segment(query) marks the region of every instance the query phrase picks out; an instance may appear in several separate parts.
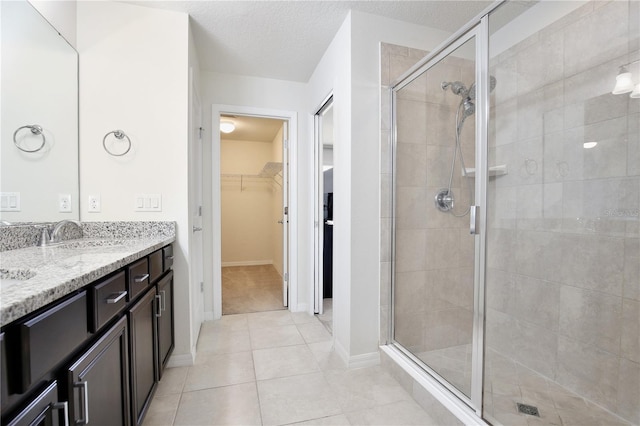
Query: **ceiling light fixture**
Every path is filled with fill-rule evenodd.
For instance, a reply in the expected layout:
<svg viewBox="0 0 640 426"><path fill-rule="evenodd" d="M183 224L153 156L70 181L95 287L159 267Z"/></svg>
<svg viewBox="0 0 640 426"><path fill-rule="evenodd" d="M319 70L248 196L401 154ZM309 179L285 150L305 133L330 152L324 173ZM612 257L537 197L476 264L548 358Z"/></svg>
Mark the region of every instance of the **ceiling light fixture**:
<svg viewBox="0 0 640 426"><path fill-rule="evenodd" d="M632 74L627 68L627 66L640 62L640 59L632 62L620 66L618 74L616 77L616 83L611 93L615 95L627 93L632 92L630 96L633 98L637 98L640 97L640 84L636 85L635 89L633 83Z"/></svg>
<svg viewBox="0 0 640 426"><path fill-rule="evenodd" d="M590 142L585 142L583 145L584 148L586 149L590 149L595 147L598 143L594 141Z"/></svg>
<svg viewBox="0 0 640 426"><path fill-rule="evenodd" d="M227 121L221 121L220 124L220 131L224 133L230 133L234 131L235 129L235 125L233 122Z"/></svg>

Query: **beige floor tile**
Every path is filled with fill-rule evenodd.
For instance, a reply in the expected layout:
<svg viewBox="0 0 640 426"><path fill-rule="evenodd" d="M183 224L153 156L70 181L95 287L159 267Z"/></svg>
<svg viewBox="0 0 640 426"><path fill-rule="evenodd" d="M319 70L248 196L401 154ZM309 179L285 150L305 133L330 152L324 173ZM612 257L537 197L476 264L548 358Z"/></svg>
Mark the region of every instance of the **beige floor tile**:
<svg viewBox="0 0 640 426"><path fill-rule="evenodd" d="M183 393L177 412L175 426L216 425L261 425L260 408L255 383L248 383L218 388Z"/></svg>
<svg viewBox="0 0 640 426"><path fill-rule="evenodd" d="M255 313L248 314L247 317L250 330L254 330L263 328L267 328L294 324L291 314L286 310L284 311L275 311Z"/></svg>
<svg viewBox="0 0 640 426"><path fill-rule="evenodd" d="M196 361L195 365L189 368L184 388L185 392L204 389L231 385L255 381L253 358L251 352L241 352L230 354L220 354L202 353L197 355Z"/></svg>
<svg viewBox="0 0 640 426"><path fill-rule="evenodd" d="M332 336L327 330L323 324L318 321L310 322L311 323L299 324L297 326L299 331L303 337L306 343L315 343L324 341L328 341L332 340Z"/></svg>
<svg viewBox="0 0 640 426"><path fill-rule="evenodd" d="M402 401L394 403L375 407L363 410L346 413L347 418L352 425L383 425L388 426L392 425L397 426L409 425L432 426L443 426L437 424L418 404L413 401Z"/></svg>
<svg viewBox="0 0 640 426"><path fill-rule="evenodd" d="M176 367L172 368L166 368L163 373L162 378L158 385L155 395L160 396L175 394L180 394L183 390L183 389L189 367Z"/></svg>
<svg viewBox="0 0 640 426"><path fill-rule="evenodd" d="M168 426L173 425L174 420L181 396L181 393L165 395L159 395L156 393L153 399L143 422L143 426Z"/></svg>
<svg viewBox="0 0 640 426"><path fill-rule="evenodd" d="M346 364L335 351L333 345L333 341L325 341L311 344L307 344L316 359L320 368L324 371L329 370L346 370L347 366Z"/></svg>
<svg viewBox="0 0 640 426"><path fill-rule="evenodd" d="M401 385L379 366L374 367L362 368L343 371L329 371L325 372L325 376L332 389L340 402L341 407L344 412L355 411L405 400L411 400L411 396L404 390Z"/></svg>
<svg viewBox="0 0 640 426"><path fill-rule="evenodd" d="M316 315L312 315L307 312L292 312L291 315L292 319L295 324L299 324L312 323L317 321Z"/></svg>
<svg viewBox="0 0 640 426"><path fill-rule="evenodd" d="M210 330L242 331L248 330L248 322L246 314L233 314L229 315L224 315L218 320L207 321L203 323L201 329L201 333Z"/></svg>
<svg viewBox="0 0 640 426"><path fill-rule="evenodd" d="M250 329L251 345L253 349L259 349L276 347L298 345L305 343L296 326L294 325L284 325L286 326L281 326L266 328L254 329Z"/></svg>
<svg viewBox="0 0 640 426"><path fill-rule="evenodd" d="M317 362L307 345L292 346L255 350L253 351L256 379L263 380L309 373L320 371Z"/></svg>
<svg viewBox="0 0 640 426"><path fill-rule="evenodd" d="M341 413L341 415L332 416L315 419L303 422L295 423L292 425L299 426L351 426L351 424L345 415Z"/></svg>
<svg viewBox="0 0 640 426"><path fill-rule="evenodd" d="M295 376L262 381L257 382L263 425L280 425L310 420L328 416L337 415L342 413L337 399L321 372L312 374Z"/></svg>
<svg viewBox="0 0 640 426"><path fill-rule="evenodd" d="M224 329L211 329L204 333L202 331L197 344L198 353L206 352L222 354L223 353L228 353L245 352L251 350L251 342L249 332L248 330L240 331L228 331Z"/></svg>

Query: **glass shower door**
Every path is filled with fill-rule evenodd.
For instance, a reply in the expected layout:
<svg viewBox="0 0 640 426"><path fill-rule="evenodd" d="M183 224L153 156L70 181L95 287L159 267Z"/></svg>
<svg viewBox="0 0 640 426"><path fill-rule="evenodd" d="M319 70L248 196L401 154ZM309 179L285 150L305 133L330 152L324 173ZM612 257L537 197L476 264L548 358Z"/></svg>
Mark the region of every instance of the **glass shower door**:
<svg viewBox="0 0 640 426"><path fill-rule="evenodd" d="M395 133L394 156L394 237L393 292L393 339L396 345L468 404L471 400L472 370L472 349L474 345L474 294L475 236L470 233L470 219L475 201L475 166L476 38L468 35L424 65L422 73L399 84L394 90L394 113Z"/></svg>

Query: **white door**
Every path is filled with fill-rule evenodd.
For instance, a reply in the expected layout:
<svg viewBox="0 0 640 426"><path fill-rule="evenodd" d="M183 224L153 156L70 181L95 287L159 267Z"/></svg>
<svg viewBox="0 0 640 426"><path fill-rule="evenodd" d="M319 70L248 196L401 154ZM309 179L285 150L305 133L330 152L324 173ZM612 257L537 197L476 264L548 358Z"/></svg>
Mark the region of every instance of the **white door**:
<svg viewBox="0 0 640 426"><path fill-rule="evenodd" d="M327 221L327 213L324 195L324 173L327 168L327 160L324 153L327 149L333 150L333 99L331 95L322 105L315 115L314 120L315 133L314 140L315 150L314 173L314 246L314 271L314 313L323 315L324 285L325 278L331 278L324 276L325 264L324 230L326 223L333 227L333 220ZM331 155L331 167L333 164L333 156Z"/></svg>
<svg viewBox="0 0 640 426"><path fill-rule="evenodd" d="M287 121L283 121L283 151L282 155L283 163L282 200L282 243L283 251L282 255L283 263L282 267L283 275L283 303L285 307L288 307L289 286L289 267L288 269L289 259L288 242L289 224L288 211L289 207L288 203L289 195L288 177L289 173L289 151L288 147L289 141L289 126Z"/></svg>
<svg viewBox="0 0 640 426"><path fill-rule="evenodd" d="M203 226L202 215L203 183L202 179L203 171L202 144L203 140L202 115L200 100L192 82L191 87L192 104L191 109L192 114L189 152L190 158L190 204L189 209L192 226L190 242L191 280L193 299L192 303L195 313L193 326L196 337L200 326L204 319L204 305L203 284L204 280L203 263Z"/></svg>

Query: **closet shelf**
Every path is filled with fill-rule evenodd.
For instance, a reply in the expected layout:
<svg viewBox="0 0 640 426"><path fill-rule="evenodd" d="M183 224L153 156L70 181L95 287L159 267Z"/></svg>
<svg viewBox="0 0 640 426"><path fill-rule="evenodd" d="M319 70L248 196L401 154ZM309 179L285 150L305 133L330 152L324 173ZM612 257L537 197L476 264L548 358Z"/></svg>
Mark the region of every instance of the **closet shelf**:
<svg viewBox="0 0 640 426"><path fill-rule="evenodd" d="M489 166L489 176L499 176L508 174L507 165L499 165L495 166ZM475 177L476 173L476 168L465 168L462 172L462 176L471 178Z"/></svg>
<svg viewBox="0 0 640 426"><path fill-rule="evenodd" d="M282 162L266 162L261 171L257 174L246 174L242 173L226 174L221 174L221 177L226 178L237 178L241 177L246 178L273 178L277 176L282 170Z"/></svg>

